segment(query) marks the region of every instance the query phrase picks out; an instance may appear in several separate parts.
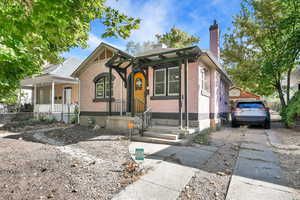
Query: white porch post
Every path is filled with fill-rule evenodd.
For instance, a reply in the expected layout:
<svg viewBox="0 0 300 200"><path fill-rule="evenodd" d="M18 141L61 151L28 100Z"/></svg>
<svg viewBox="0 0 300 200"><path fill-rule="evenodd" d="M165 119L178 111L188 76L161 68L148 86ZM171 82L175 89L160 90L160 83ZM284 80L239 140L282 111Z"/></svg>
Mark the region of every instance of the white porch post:
<svg viewBox="0 0 300 200"><path fill-rule="evenodd" d="M37 108L36 106L37 104L37 89L36 84L34 84L33 97L33 104L34 108L33 106L34 112L35 112Z"/></svg>
<svg viewBox="0 0 300 200"><path fill-rule="evenodd" d="M55 85L54 81L52 81L51 94L51 113L55 112L54 111L54 103L55 89Z"/></svg>
<svg viewBox="0 0 300 200"><path fill-rule="evenodd" d="M62 89L62 93L61 106L61 121L64 121L64 86Z"/></svg>

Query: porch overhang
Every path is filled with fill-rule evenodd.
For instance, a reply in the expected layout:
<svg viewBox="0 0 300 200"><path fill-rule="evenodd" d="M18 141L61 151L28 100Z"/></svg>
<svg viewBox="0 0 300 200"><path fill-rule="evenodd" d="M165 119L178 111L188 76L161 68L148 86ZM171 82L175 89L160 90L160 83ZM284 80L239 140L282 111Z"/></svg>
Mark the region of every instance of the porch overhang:
<svg viewBox="0 0 300 200"><path fill-rule="evenodd" d="M127 54L125 54L121 52L115 54L106 64L107 67L112 68L120 72L122 72L127 69L130 65L132 65L136 68L140 68L141 69L151 67L165 63L176 62L188 59L187 60L190 62L192 62L196 60L202 53L202 51L197 46L193 46L191 47L183 48L160 52L146 55L136 56L131 56Z"/></svg>
<svg viewBox="0 0 300 200"><path fill-rule="evenodd" d="M28 78L23 80L22 79L20 83L22 87L31 87L35 85L45 85L49 84L53 82L58 83L65 83L74 84L78 84L79 82L78 80L70 77L66 77L54 75L50 75L48 74L46 75L41 75L30 78Z"/></svg>

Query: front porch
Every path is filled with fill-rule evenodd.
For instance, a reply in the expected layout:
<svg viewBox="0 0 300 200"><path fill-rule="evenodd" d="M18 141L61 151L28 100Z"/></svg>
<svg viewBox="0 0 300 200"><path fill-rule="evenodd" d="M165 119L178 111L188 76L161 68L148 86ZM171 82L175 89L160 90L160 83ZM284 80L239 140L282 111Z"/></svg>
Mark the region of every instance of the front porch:
<svg viewBox="0 0 300 200"><path fill-rule="evenodd" d="M25 79L21 81L21 87L25 89L31 89L32 93L31 102L32 102L34 115L38 117L41 116L45 116L54 118L60 121L70 122L70 115L79 115L79 89L80 91L79 80L67 77L62 77L54 75L41 75L31 78Z"/></svg>

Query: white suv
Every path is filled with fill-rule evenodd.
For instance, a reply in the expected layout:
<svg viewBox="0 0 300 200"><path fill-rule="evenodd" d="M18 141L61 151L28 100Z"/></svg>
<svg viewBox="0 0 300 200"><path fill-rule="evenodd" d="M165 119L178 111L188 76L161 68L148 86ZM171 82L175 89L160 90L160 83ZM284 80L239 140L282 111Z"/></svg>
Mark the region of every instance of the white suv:
<svg viewBox="0 0 300 200"><path fill-rule="evenodd" d="M262 101L257 100L255 101L237 101L232 109L232 114L231 112L232 118L232 127L237 127L240 125L263 125L265 129L270 129L270 115L269 108L264 105L266 104Z"/></svg>

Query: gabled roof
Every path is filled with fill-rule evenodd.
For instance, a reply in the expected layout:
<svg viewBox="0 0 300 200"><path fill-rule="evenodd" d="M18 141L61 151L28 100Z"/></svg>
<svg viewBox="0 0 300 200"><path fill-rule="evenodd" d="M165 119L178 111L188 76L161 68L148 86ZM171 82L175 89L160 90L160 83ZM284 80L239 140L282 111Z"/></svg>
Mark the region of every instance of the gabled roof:
<svg viewBox="0 0 300 200"><path fill-rule="evenodd" d="M104 48L105 47L113 51L114 52L121 52L119 53L125 54L129 56L131 56L130 54L126 53L127 52L121 50L113 45L109 44L105 42L101 42L97 48L82 62L79 66L71 75L73 77L74 77L78 76L79 72L84 68L86 67L87 63L89 63L95 55L101 51L103 47Z"/></svg>
<svg viewBox="0 0 300 200"><path fill-rule="evenodd" d="M31 85L44 83L54 81L59 82L72 83L76 84L77 82L71 75L76 68L80 65L81 62L82 61L76 58L72 57L67 59L63 62L59 64L49 64L44 67L42 73L38 75L28 78L24 79L20 82L22 86L29 86Z"/></svg>
<svg viewBox="0 0 300 200"><path fill-rule="evenodd" d="M81 63L82 61L79 59L72 57L70 57L63 62L59 64L51 64L47 66L43 69L43 71L41 75L55 75L65 77L71 77L71 75L78 67Z"/></svg>

